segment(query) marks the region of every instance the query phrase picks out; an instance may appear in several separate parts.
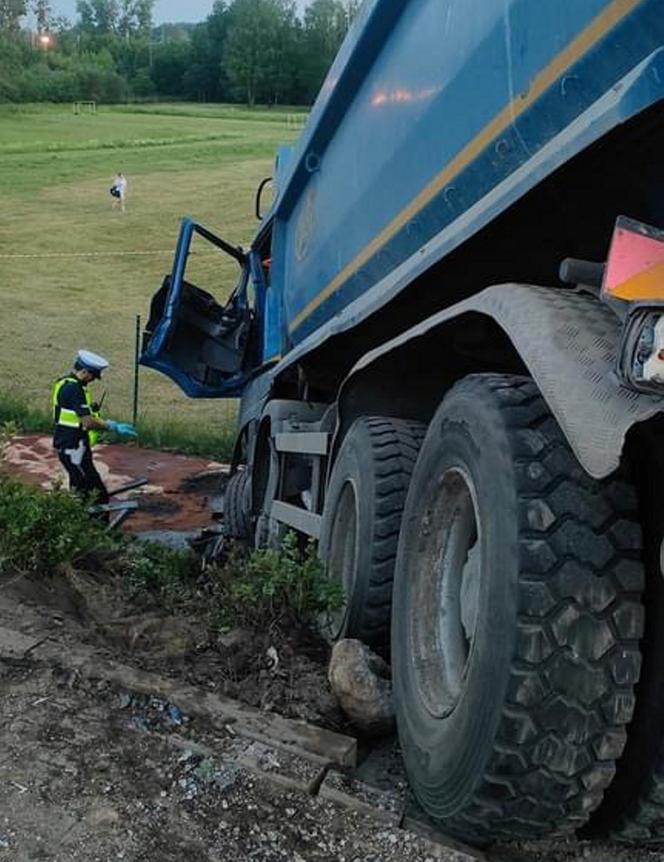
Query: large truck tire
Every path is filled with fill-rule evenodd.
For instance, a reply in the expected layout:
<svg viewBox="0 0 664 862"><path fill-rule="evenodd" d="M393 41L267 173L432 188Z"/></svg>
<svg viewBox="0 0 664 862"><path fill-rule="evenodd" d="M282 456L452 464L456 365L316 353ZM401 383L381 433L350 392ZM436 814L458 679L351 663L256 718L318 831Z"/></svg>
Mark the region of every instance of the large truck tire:
<svg viewBox="0 0 664 862"><path fill-rule="evenodd" d="M625 726L632 716L640 663L639 641L643 627L641 543L634 488L622 477L597 482L584 473L531 379L499 375L473 375L462 380L447 395L430 424L412 478L404 513L395 574L392 632L392 665L399 736L407 771L416 796L428 814L449 833L473 843L567 833L583 824L600 802L625 743Z"/></svg>
<svg viewBox="0 0 664 862"><path fill-rule="evenodd" d="M393 575L403 508L412 472L426 428L421 422L383 417L361 417L354 422L343 441L332 470L324 507L320 546L328 577L340 583L344 591L344 604L341 610L321 621L322 632L331 640L347 637L359 639L383 654L389 651Z"/></svg>
<svg viewBox="0 0 664 862"><path fill-rule="evenodd" d="M660 484L664 469L664 453L660 451L659 441L637 441L638 472L641 519L644 532L644 560L646 572L645 609L645 631L641 646L643 661L633 719L627 729L627 743L617 766L616 775L599 808L584 831L584 837L609 837L620 842L664 844L664 573L662 569L661 550L664 537L664 508L661 501Z"/></svg>
<svg viewBox="0 0 664 862"><path fill-rule="evenodd" d="M237 470L227 482L224 497L224 520L227 536L241 540L248 540L251 536L251 519L250 515L248 493L249 472L245 470Z"/></svg>

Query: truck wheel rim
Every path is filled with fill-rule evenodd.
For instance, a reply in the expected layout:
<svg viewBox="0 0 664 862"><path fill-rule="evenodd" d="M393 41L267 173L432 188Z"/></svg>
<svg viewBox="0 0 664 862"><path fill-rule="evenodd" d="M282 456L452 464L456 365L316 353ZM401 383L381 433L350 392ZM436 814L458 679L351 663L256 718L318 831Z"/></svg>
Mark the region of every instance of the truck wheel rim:
<svg viewBox="0 0 664 862"><path fill-rule="evenodd" d="M343 602L339 609L329 613L326 626L329 636L335 639L343 635L346 628L349 604L354 586L357 562L358 508L357 494L354 483L348 479L343 486L335 512L331 535L330 550L328 558L328 578L340 584L343 590Z"/></svg>
<svg viewBox="0 0 664 862"><path fill-rule="evenodd" d="M413 589L409 624L411 648L418 692L427 710L433 717L443 718L453 711L462 692L472 652L478 612L481 563L480 525L473 481L465 470L456 467L445 471L437 489L437 498L425 512L420 541L412 569Z"/></svg>

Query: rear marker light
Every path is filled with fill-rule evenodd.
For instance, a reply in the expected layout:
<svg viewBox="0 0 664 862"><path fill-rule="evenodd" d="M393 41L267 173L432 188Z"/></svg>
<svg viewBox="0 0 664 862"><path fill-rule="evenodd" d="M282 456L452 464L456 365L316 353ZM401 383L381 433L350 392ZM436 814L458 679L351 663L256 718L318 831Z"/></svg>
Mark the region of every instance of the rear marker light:
<svg viewBox="0 0 664 862"><path fill-rule="evenodd" d="M664 394L664 307L654 307L633 303L625 319L621 346L618 358L617 372L621 381L632 388L642 391Z"/></svg>

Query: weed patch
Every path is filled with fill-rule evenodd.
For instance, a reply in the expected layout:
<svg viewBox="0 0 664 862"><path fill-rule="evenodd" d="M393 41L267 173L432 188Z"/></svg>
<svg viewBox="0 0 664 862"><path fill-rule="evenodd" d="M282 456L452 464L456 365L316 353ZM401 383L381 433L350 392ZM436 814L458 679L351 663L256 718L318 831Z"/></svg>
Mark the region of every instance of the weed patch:
<svg viewBox="0 0 664 862"><path fill-rule="evenodd" d="M258 629L280 627L286 630L290 625L312 623L319 615L336 610L342 605L343 597L340 587L326 578L318 557L315 544L309 543L303 551L296 535L290 532L279 549L261 549L247 553L234 546L224 565L209 568L202 572L198 560L190 552L177 552L157 545L143 545L137 556L129 557L125 578L126 587L130 597L147 608L162 607L171 613L198 614L205 616L211 629L235 626L244 626Z"/></svg>
<svg viewBox="0 0 664 862"><path fill-rule="evenodd" d="M11 425L15 433L24 432L39 432L52 430L53 422L50 411L37 407L29 407L24 401L13 394L5 392L0 394L0 426Z"/></svg>
<svg viewBox="0 0 664 862"><path fill-rule="evenodd" d="M184 613L201 604L202 595L197 587L201 569L200 562L191 551L173 549L154 543L140 543L136 542L126 547L122 566L125 589L129 597L140 605L156 605L172 613Z"/></svg>
<svg viewBox="0 0 664 862"><path fill-rule="evenodd" d="M302 551L295 533L289 532L285 538L280 548L256 550L244 561L231 560L222 575L225 584L224 595L226 600L220 610L220 617L223 622L259 626L267 621L272 623L284 621L310 622L319 615L336 610L342 605L343 596L339 583L326 578L318 556L316 544L310 541Z"/></svg>
<svg viewBox="0 0 664 862"><path fill-rule="evenodd" d="M48 493L25 485L8 477L0 476L0 569L10 568L28 572L46 574L65 564L76 565L93 556L107 554L118 549L120 540L108 532L102 524L92 519L86 511L86 504L79 498L61 489L56 489Z"/></svg>
<svg viewBox="0 0 664 862"><path fill-rule="evenodd" d="M221 417L219 423L215 426L195 425L183 418L174 417L169 420L138 420L139 442L141 446L166 451L171 451L211 458L223 462L231 459L236 438L235 421Z"/></svg>
<svg viewBox="0 0 664 862"><path fill-rule="evenodd" d="M203 570L199 558L191 551L179 551L157 544L140 542L125 534L110 532L106 525L90 517L86 501L60 488L47 492L24 484L10 477L0 475L0 570L18 571L47 576L65 568L91 570L121 579L125 594L141 610L162 610L174 615L198 615L210 632L231 626L243 626L263 630L279 628L285 633L294 625L313 623L318 616L338 609L344 600L340 587L326 578L312 542L302 549L295 534L289 533L279 549L263 549L246 553L236 546L231 549L225 564Z"/></svg>

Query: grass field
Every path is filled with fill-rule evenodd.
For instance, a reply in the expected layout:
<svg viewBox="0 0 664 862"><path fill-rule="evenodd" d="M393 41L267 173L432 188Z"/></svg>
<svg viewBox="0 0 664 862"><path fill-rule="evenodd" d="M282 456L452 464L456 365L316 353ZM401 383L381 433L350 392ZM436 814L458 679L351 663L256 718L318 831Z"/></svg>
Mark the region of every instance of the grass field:
<svg viewBox="0 0 664 862"><path fill-rule="evenodd" d="M0 108L0 367L3 371L0 390L34 408L47 408L51 380L68 369L77 350L83 346L108 356L113 364L103 384L107 390L106 415L123 419L131 416L135 316L140 313L145 321L151 296L170 267L180 218L188 213L233 244L247 244L257 226L252 212L257 182L271 173L275 149L298 134L287 123L287 112L250 111L226 106L168 105L131 107L99 107L96 115L72 115L71 106ZM235 406L223 401L191 401L161 375L141 369L140 416L145 428L169 442L186 437L211 452L216 437L227 440ZM199 284L222 299L234 283L236 272L205 249L191 259L204 280ZM128 176L127 212L112 212L108 189L117 170ZM118 256L116 252L151 252Z"/></svg>

